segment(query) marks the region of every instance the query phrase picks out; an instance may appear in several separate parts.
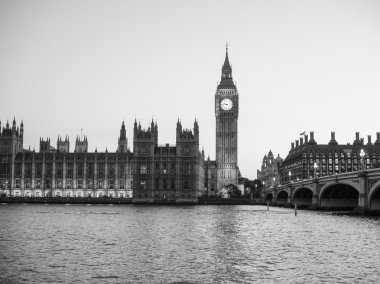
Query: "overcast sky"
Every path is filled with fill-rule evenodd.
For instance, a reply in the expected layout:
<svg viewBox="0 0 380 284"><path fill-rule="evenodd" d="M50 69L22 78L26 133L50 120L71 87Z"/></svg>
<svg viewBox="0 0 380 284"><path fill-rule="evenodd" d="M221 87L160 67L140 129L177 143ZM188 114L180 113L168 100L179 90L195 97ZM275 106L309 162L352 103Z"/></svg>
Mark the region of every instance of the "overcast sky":
<svg viewBox="0 0 380 284"><path fill-rule="evenodd" d="M73 151L76 136L83 130L88 137L90 151L116 150L121 122L125 120L130 147L132 148L134 118L147 128L152 119L157 120L159 131L159 143L175 144L175 131L177 119L181 120L184 128L192 128L195 117L199 120L200 134L200 146L211 159L215 159L215 126L214 97L225 55L225 44L229 43L229 57L240 96L238 164L244 177L254 178L264 155L270 151L285 158L292 142L304 131L314 131L316 142L326 144L330 139L330 132L335 130L337 142L345 144L354 140L356 130L364 137L371 133L373 142L380 126L380 1L320 1L96 1L8 1L0 0L0 119L3 125L15 116L18 122L23 118L25 126L24 146L39 149L39 137L50 137L54 147L58 135L69 135Z"/></svg>

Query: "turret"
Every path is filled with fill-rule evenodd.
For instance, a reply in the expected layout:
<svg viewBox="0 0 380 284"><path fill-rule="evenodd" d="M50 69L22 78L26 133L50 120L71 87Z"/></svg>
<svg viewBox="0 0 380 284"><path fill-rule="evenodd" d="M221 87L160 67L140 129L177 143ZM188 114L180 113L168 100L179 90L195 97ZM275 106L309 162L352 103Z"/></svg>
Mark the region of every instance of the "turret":
<svg viewBox="0 0 380 284"><path fill-rule="evenodd" d="M135 117L133 132L133 140L137 139L136 138L138 128L136 119Z"/></svg>
<svg viewBox="0 0 380 284"><path fill-rule="evenodd" d="M123 120L122 125L120 131L120 135L119 139L122 140L126 140L126 131L124 122Z"/></svg>
<svg viewBox="0 0 380 284"><path fill-rule="evenodd" d="M176 140L177 140L179 139L182 132L182 125L179 119L177 120L176 133Z"/></svg>
<svg viewBox="0 0 380 284"><path fill-rule="evenodd" d="M152 117L151 126L152 131L155 127L155 125Z"/></svg>
<svg viewBox="0 0 380 284"><path fill-rule="evenodd" d="M133 155L135 156L144 155L149 155L153 156L154 154L154 149L157 145L158 141L158 130L157 123L153 123L153 119L150 125L147 130L143 129L142 128L140 122L137 127L137 122L135 121L134 128L133 151Z"/></svg>
<svg viewBox="0 0 380 284"><path fill-rule="evenodd" d="M123 153L127 152L128 147L128 143L126 135L126 131L124 122L123 120L122 125L120 131L120 135L118 141L118 145L117 152Z"/></svg>
<svg viewBox="0 0 380 284"><path fill-rule="evenodd" d="M75 147L75 152L82 153L87 153L88 151L88 145L87 136L81 137L77 136L76 138Z"/></svg>
<svg viewBox="0 0 380 284"><path fill-rule="evenodd" d="M10 128L9 121L7 120L6 126L1 129L1 121L0 124L0 151L1 153L16 154L23 151L23 124L21 123L20 127L21 128L17 127L15 117L12 124L12 128Z"/></svg>
<svg viewBox="0 0 380 284"><path fill-rule="evenodd" d="M23 121L21 121L20 128L20 137L23 137L24 131L24 126Z"/></svg>
<svg viewBox="0 0 380 284"><path fill-rule="evenodd" d="M194 134L195 140L196 138L199 142L199 128L197 120L195 118L194 125Z"/></svg>
<svg viewBox="0 0 380 284"><path fill-rule="evenodd" d="M57 140L57 151L61 152L65 152L68 153L69 151L70 144L68 136L66 134L65 139L66 140L61 140L63 139L59 136Z"/></svg>
<svg viewBox="0 0 380 284"><path fill-rule="evenodd" d="M16 121L14 116L14 118L12 127L12 131L16 132Z"/></svg>
<svg viewBox="0 0 380 284"><path fill-rule="evenodd" d="M226 47L226 51L225 60L222 68L221 77L221 81L218 86L218 89L236 89L236 87L233 81L232 74L232 70L231 66L229 62L228 53L228 47Z"/></svg>
<svg viewBox="0 0 380 284"><path fill-rule="evenodd" d="M40 141L40 150L38 151L43 152L52 152L56 150L51 146L50 142L50 138L47 138L45 141L41 136Z"/></svg>
<svg viewBox="0 0 380 284"><path fill-rule="evenodd" d="M155 135L154 133L155 137L155 144L159 143L158 142L158 130L157 121L156 121L154 129L155 131Z"/></svg>
<svg viewBox="0 0 380 284"><path fill-rule="evenodd" d="M194 155L199 152L199 127L197 121L195 120L194 124L194 128L193 130L189 129L183 129L181 123L177 121L177 132L176 143L177 155L186 155L184 156L190 155Z"/></svg>

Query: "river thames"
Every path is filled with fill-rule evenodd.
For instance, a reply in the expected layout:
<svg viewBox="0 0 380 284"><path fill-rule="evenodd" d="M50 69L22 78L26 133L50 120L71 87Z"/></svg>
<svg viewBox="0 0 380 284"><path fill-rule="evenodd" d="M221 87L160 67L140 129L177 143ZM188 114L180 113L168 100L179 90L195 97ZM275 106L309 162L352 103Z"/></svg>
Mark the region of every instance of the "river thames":
<svg viewBox="0 0 380 284"><path fill-rule="evenodd" d="M380 283L380 219L374 218L333 215L314 211L299 211L296 217L291 209L271 207L269 212L263 206L202 206L68 205L14 205L0 204L0 211L0 283L197 283L364 283Z"/></svg>

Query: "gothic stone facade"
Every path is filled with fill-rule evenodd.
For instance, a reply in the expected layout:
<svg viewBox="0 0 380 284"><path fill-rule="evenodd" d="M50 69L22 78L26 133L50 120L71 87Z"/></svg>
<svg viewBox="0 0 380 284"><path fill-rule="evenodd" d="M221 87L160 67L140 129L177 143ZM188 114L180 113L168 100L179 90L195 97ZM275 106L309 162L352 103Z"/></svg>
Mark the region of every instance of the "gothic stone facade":
<svg viewBox="0 0 380 284"><path fill-rule="evenodd" d="M143 130L135 121L134 132L134 153L130 152L127 145L124 121L120 133L117 151L113 153L106 151L102 153L95 152L91 153L87 152L88 146L87 137L82 138L77 137L75 152L69 152L69 139L62 140L59 136L57 143L57 150L50 145L50 139L40 139L40 152L23 149L23 124L17 129L15 120L13 127L5 126L0 136L0 193L10 196L61 197L134 197L134 202L181 202L196 203L198 197L206 196L204 153L199 151L199 126L195 120L193 130L182 129L181 122L177 123L176 146L167 145L161 146L157 145L158 137L158 127L154 122L148 130Z"/></svg>
<svg viewBox="0 0 380 284"><path fill-rule="evenodd" d="M92 154L87 152L88 143L86 136L82 139L77 137L75 152L69 152L69 142L67 136L64 142L59 136L57 143L57 150L50 145L50 139L44 140L40 138L40 151L23 150L23 124L20 125L20 131L16 127L15 119L11 129L8 124L3 130L0 137L0 190L2 194L17 196L42 196L99 197L105 196L116 197L132 197L132 153L127 149L113 153L100 153L96 151ZM121 137L125 136L125 128L123 123ZM124 139L119 139L119 143L125 143Z"/></svg>
<svg viewBox="0 0 380 284"><path fill-rule="evenodd" d="M357 171L362 169L375 168L380 167L380 132L377 133L377 139L373 144L369 134L366 145L363 138L359 138L359 132L356 132L356 137L352 144L338 144L335 138L335 132L331 132L331 139L328 144L318 144L314 138L314 132L310 132L310 141L308 135L304 135L304 137L291 143L291 148L288 155L283 162L280 171L282 183L285 184L294 181L312 178L318 176L324 176L348 172ZM362 160L360 153L363 149L365 155Z"/></svg>
<svg viewBox="0 0 380 284"><path fill-rule="evenodd" d="M158 145L158 129L157 124L152 121L151 126L145 130L135 121L134 130L134 150L133 154L134 166L134 202L179 202L196 203L198 197L202 197L206 195L205 184L205 172L204 153L199 151L199 129L198 124L195 120L193 131L182 128L181 122L177 121L176 136L176 144L172 146L168 144L162 146Z"/></svg>
<svg viewBox="0 0 380 284"><path fill-rule="evenodd" d="M281 183L281 179L280 170L283 160L279 155L275 158L271 150L270 150L268 154L264 156L261 168L261 170L257 170L257 179L260 180L261 184L264 186L268 187L272 187L280 184Z"/></svg>

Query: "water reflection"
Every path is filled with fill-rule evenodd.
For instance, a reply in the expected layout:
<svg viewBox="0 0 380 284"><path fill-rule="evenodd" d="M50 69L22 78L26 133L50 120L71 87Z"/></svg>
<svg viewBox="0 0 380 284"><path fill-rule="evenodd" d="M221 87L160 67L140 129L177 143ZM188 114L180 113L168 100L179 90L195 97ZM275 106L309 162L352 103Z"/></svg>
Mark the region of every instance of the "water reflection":
<svg viewBox="0 0 380 284"><path fill-rule="evenodd" d="M27 282L46 283L50 282L111 283L168 283L173 282L206 283L254 282L311 283L335 282L358 283L380 282L380 276L377 268L380 261L379 243L380 239L379 219L373 218L338 216L309 211L299 211L297 218L291 209L273 208L268 212L265 207L253 206L117 206L11 205L0 205L1 226L0 235L0 282Z"/></svg>

